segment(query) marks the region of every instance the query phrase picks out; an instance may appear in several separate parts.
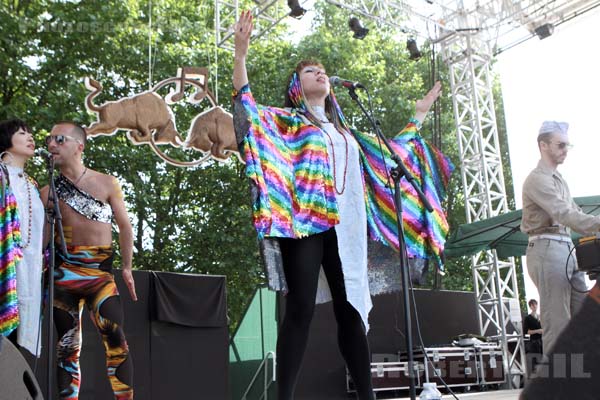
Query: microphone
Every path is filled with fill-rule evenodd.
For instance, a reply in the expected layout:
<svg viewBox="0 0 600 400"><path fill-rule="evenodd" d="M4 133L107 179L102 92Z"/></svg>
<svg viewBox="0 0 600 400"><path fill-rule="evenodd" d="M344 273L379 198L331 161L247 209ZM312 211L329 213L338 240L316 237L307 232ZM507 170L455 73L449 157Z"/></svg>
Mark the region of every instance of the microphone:
<svg viewBox="0 0 600 400"><path fill-rule="evenodd" d="M47 150L43 148L37 148L35 151L35 155L43 158L49 160L53 158L53 155Z"/></svg>
<svg viewBox="0 0 600 400"><path fill-rule="evenodd" d="M365 88L361 83L343 79L337 76L331 76L329 79L330 84L333 86L342 86L348 88L348 89Z"/></svg>

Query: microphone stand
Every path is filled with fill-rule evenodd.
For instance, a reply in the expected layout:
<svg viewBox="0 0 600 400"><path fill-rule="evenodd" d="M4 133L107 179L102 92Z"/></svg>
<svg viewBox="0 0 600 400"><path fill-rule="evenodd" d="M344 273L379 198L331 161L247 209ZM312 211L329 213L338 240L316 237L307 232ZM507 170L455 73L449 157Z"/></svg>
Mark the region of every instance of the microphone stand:
<svg viewBox="0 0 600 400"><path fill-rule="evenodd" d="M54 294L55 245L54 236L55 227L58 227L58 232L60 239L60 243L63 254L67 254L62 223L62 218L56 193L56 188L54 182L54 172L55 170L53 157L47 156L47 166L49 182L48 184L49 188L46 210L47 221L49 225L49 243L48 282L48 300L49 308L47 329L48 327L48 335L47 344L48 350L47 373L47 377L46 400L54 400L52 388L54 383L53 370L54 372L54 353L55 349L53 308ZM52 203L51 207L48 205Z"/></svg>
<svg viewBox="0 0 600 400"><path fill-rule="evenodd" d="M370 122L378 138L383 142L390 152L392 160L396 163L396 167L390 168L390 175L394 182L394 202L396 210L399 250L399 257L401 276L401 285L403 293L403 299L405 326L405 341L407 350L408 360L409 393L412 400L416 400L416 392L414 374L414 357L412 339L412 330L409 297L408 269L407 257L402 218L402 204L400 184L401 177L404 177L414 188L425 207L430 213L434 210L412 175L406 168L401 158L394 150L387 139L383 134L380 129L379 123L374 118L372 114L367 111L358 97L354 86L348 88L350 96L357 104L361 110Z"/></svg>

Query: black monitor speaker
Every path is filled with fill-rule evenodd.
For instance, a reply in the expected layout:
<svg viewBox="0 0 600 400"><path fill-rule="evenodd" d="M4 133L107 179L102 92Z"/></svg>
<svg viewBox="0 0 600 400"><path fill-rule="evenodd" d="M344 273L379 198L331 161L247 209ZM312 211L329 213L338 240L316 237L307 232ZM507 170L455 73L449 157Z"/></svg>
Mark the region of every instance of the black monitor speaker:
<svg viewBox="0 0 600 400"><path fill-rule="evenodd" d="M9 340L0 335L0 400L44 400L41 391L35 376L24 358L20 352Z"/></svg>

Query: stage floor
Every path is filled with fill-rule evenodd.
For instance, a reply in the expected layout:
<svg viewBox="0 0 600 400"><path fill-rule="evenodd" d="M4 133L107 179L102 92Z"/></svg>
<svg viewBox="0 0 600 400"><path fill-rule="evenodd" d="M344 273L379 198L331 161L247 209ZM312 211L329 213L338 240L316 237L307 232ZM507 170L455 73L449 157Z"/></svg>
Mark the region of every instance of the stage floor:
<svg viewBox="0 0 600 400"><path fill-rule="evenodd" d="M460 399L469 400L518 400L519 395L522 390L497 390L493 391L482 392L462 393L456 393L456 397ZM454 399L453 395L443 395L441 399L447 400ZM404 400L410 397L401 397L403 398L387 399L390 400ZM419 394L417 391L417 399Z"/></svg>

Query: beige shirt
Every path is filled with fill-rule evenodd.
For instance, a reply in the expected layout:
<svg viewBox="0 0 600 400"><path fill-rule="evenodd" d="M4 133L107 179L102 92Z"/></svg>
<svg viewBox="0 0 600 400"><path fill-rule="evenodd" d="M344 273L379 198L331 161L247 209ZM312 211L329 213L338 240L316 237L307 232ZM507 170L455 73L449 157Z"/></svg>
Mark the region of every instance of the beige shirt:
<svg viewBox="0 0 600 400"><path fill-rule="evenodd" d="M529 234L541 233L553 228L563 233L568 233L568 228L582 234L590 234L600 231L600 216L593 216L583 213L572 198L567 184L560 173L544 162L544 160L540 160L536 168L529 174L524 183L522 196L523 208L521 227L522 231Z"/></svg>

